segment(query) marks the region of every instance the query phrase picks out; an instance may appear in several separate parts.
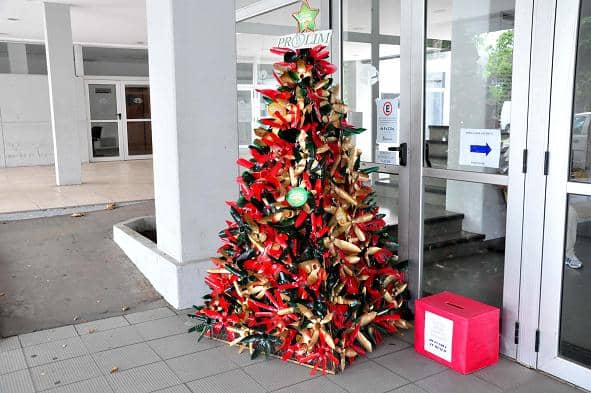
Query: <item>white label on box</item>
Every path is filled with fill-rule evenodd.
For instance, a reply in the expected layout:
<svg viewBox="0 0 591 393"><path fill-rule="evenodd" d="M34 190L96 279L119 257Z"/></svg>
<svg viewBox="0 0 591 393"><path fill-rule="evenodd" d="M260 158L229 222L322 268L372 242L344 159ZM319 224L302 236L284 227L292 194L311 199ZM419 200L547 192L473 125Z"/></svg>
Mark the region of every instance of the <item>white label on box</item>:
<svg viewBox="0 0 591 393"><path fill-rule="evenodd" d="M451 363L452 355L453 322L453 321L430 312L426 310L425 314L424 331L424 350L437 356Z"/></svg>

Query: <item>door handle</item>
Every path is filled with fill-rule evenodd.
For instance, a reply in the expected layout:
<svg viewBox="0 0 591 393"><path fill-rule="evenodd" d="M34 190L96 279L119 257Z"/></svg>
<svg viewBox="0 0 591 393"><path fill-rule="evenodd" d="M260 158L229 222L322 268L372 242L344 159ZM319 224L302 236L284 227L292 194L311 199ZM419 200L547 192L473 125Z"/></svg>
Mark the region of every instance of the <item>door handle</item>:
<svg viewBox="0 0 591 393"><path fill-rule="evenodd" d="M119 120L123 119L122 118L122 114L121 113L117 113L118 119Z"/></svg>
<svg viewBox="0 0 591 393"><path fill-rule="evenodd" d="M390 147L389 146L388 151L395 151L399 152L399 165L402 166L406 166L407 164L407 143L400 143L399 147Z"/></svg>

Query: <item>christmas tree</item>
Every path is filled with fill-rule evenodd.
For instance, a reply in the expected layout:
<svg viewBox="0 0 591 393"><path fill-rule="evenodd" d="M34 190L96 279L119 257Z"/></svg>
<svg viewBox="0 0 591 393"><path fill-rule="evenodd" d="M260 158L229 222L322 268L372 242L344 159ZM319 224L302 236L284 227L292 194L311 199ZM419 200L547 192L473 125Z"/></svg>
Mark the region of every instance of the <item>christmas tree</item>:
<svg viewBox="0 0 591 393"><path fill-rule="evenodd" d="M276 47L270 51L284 58L274 66L278 89L259 90L266 100L269 117L259 120L263 126L254 130L257 138L250 147L253 158L236 161L245 170L237 179L240 189L239 200L228 203L232 219L220 234L223 243L205 280L212 292L205 296L205 305L196 309L197 324L193 329L204 335L219 338L249 350L254 358L260 353L280 355L284 360L291 360L327 371L341 370L359 356L372 351L382 340L382 336L407 327L407 287L396 253L397 245L374 201L375 194L369 183L371 174L376 168L360 169L360 150L355 147L351 136L364 131L347 123L347 107L339 100L339 93L330 76L337 68L326 60L330 54L325 47L291 50Z"/></svg>

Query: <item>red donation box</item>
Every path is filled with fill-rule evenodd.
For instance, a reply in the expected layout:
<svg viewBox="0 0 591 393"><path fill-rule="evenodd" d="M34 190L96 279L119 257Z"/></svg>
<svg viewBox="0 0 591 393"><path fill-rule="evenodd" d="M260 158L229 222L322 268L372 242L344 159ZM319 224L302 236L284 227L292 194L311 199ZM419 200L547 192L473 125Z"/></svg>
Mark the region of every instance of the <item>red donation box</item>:
<svg viewBox="0 0 591 393"><path fill-rule="evenodd" d="M467 374L498 362L499 346L499 323L500 313L499 309L450 292L442 293L417 300L415 308L415 351L425 356L449 367L462 374Z"/></svg>

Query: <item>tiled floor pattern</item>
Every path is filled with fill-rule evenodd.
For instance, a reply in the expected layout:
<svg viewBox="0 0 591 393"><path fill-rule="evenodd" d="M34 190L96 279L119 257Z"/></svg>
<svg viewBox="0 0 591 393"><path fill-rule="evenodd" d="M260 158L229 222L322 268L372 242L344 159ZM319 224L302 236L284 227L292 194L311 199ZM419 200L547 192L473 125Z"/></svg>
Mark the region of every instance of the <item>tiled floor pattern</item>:
<svg viewBox="0 0 591 393"><path fill-rule="evenodd" d="M55 186L54 166L41 166L6 168L0 168L0 213L8 213L100 204L114 202L121 202L154 199L152 160L133 160L82 164L82 170L83 184L72 186Z"/></svg>
<svg viewBox="0 0 591 393"><path fill-rule="evenodd" d="M174 312L166 307L143 312L27 334L0 340L0 392L5 393L143 393L154 392L165 393L286 392L345 392L448 393L497 393L504 392L527 393L563 393L580 391L573 387L504 359L496 365L468 376L463 376L414 353L412 346L412 334L390 338L376 352L358 361L342 374L334 376L310 376L307 368L273 359L259 359L251 361L247 355L239 355L235 349L208 339L197 342L195 334L186 333L192 322L183 312Z"/></svg>

